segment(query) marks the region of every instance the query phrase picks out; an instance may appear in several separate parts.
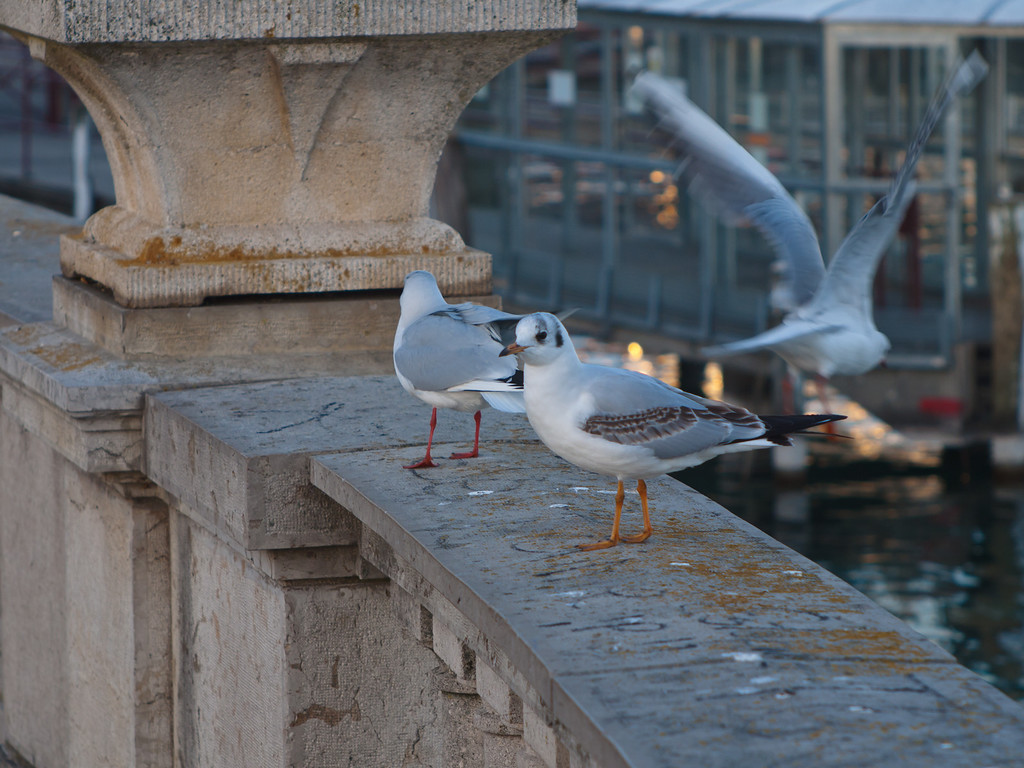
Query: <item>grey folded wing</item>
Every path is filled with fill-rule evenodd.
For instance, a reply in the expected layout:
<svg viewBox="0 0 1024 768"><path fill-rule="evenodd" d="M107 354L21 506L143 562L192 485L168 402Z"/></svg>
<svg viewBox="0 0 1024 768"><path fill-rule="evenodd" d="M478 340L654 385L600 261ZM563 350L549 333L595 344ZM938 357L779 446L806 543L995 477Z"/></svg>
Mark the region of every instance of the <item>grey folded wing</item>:
<svg viewBox="0 0 1024 768"><path fill-rule="evenodd" d="M609 369L611 374L595 374L589 380L587 390L594 404L595 411L586 418L582 430L611 442L648 448L660 459L672 459L737 441L755 439L765 434L765 426L756 415L745 409L686 393L643 375Z"/></svg>
<svg viewBox="0 0 1024 768"><path fill-rule="evenodd" d="M496 382L512 377L516 371L515 357L498 357L502 347L485 328L467 324L440 313L422 318L411 325L405 331L394 355L395 368L418 389L425 391L441 391L463 386L472 381Z"/></svg>

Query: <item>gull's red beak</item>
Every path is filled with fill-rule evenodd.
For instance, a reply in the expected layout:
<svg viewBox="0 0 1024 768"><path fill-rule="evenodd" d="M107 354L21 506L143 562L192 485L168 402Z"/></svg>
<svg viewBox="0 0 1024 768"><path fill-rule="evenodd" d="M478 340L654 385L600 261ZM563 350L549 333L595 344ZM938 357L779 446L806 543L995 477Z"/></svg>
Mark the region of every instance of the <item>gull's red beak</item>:
<svg viewBox="0 0 1024 768"><path fill-rule="evenodd" d="M516 343L512 343L506 347L499 353L499 357L506 356L512 354L518 354L527 348Z"/></svg>

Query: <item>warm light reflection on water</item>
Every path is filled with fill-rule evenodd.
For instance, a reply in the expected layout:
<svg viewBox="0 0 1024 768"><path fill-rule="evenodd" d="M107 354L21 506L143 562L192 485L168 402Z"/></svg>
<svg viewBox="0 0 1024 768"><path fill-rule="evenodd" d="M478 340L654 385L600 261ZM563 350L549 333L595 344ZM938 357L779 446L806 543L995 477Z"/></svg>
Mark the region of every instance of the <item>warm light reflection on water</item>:
<svg viewBox="0 0 1024 768"><path fill-rule="evenodd" d="M832 387L827 386L827 397L833 412L846 415L847 419L836 426L839 432L855 439L847 441L828 441L812 444L812 451L830 454L841 453L856 459L869 460L905 461L915 465L936 467L941 461L942 441L937 437L927 439L914 437L896 430L871 414L867 410ZM805 385L805 402L804 413L824 412L824 406L817 397L813 382L807 381Z"/></svg>

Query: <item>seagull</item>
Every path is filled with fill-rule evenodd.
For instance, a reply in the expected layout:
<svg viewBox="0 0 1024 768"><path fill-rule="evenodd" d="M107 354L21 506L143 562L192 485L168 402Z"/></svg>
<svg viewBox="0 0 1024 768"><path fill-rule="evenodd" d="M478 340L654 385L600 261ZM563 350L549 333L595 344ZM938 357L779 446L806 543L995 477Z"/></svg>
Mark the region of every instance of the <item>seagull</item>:
<svg viewBox="0 0 1024 768"><path fill-rule="evenodd" d="M773 174L667 80L651 72L639 73L633 85L634 92L651 105L674 135L685 157L681 171L691 186L727 224L753 224L769 240L780 260L782 284L773 295L777 308L786 312L781 324L750 338L707 348L703 352L712 358L772 348L793 367L814 375L825 411L824 382L834 375L861 375L881 364L890 348L889 338L877 330L872 317L871 285L877 265L899 226L916 190L912 177L925 143L947 106L955 97L966 94L987 74L988 66L976 51L958 67L933 99L888 190L848 233L826 270L811 221Z"/></svg>
<svg viewBox="0 0 1024 768"><path fill-rule="evenodd" d="M452 305L445 302L432 273L417 269L406 276L400 300L401 312L394 339L393 358L397 377L405 390L432 406L429 434L425 458L404 468L411 469L437 467L430 457L438 407L467 412L475 411L475 434L472 452L451 454L452 459L478 457L481 410L488 405L507 412L525 412L522 388L522 375L514 359L503 359L498 355L512 335L521 316L472 303Z"/></svg>
<svg viewBox="0 0 1024 768"><path fill-rule="evenodd" d="M545 312L526 315L515 327L515 340L501 351L501 356L516 354L523 363L526 415L541 441L558 456L584 469L618 478L613 528L609 539L579 546L584 550L606 549L622 541L638 544L652 535L645 479L698 465L720 454L790 444L790 434L802 434L812 427L847 418L836 414L814 415L759 416L741 407L684 392L639 372L580 362L569 334L557 317ZM643 531L635 535L620 535L619 528L624 496L624 480L636 480L643 511Z"/></svg>

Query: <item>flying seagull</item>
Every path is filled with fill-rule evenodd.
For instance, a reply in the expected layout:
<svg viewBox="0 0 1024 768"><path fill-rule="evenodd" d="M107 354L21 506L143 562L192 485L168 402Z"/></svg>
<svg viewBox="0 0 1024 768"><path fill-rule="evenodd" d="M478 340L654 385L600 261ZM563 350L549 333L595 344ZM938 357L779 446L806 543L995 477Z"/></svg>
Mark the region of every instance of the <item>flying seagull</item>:
<svg viewBox="0 0 1024 768"><path fill-rule="evenodd" d="M850 231L826 269L811 221L778 180L712 119L692 103L670 82L649 71L638 75L632 89L649 104L672 133L684 156L681 175L690 182L691 193L699 194L728 224L752 223L770 241L782 265L782 295L787 297L788 311L781 324L750 338L704 349L706 356L718 357L771 348L794 367L814 375L825 410L824 382L833 375L857 375L879 366L890 348L890 340L875 327L872 314L871 285L879 260L893 238L914 195L913 173L927 139L951 100L969 92L987 74L988 66L976 51L954 71L931 102L888 191Z"/></svg>

